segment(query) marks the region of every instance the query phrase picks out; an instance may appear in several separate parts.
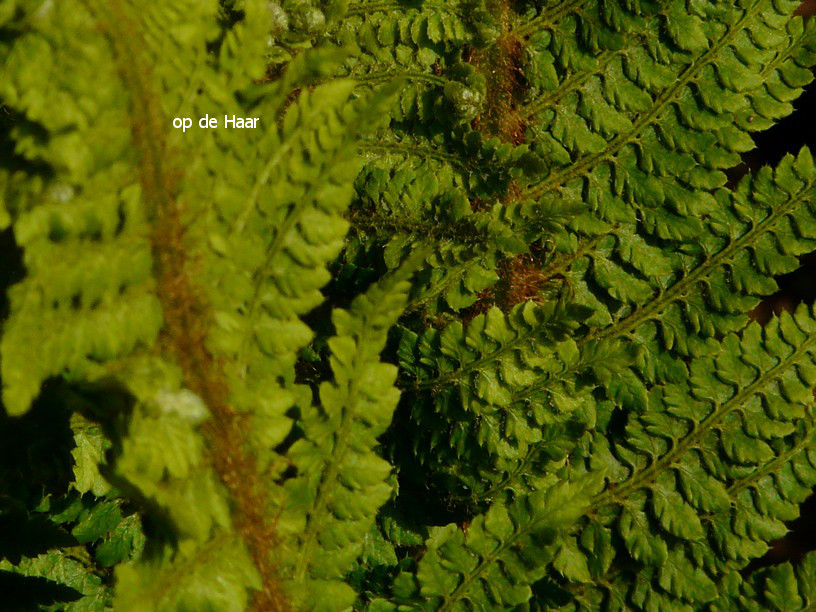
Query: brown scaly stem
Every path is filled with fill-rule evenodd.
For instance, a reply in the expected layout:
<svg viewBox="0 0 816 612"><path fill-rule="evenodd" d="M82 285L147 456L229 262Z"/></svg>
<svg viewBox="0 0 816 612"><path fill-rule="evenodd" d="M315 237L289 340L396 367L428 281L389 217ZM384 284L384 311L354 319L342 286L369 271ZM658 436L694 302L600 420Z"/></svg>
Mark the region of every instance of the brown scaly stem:
<svg viewBox="0 0 816 612"><path fill-rule="evenodd" d="M94 4L93 8L101 16L100 27L110 40L122 79L131 95L130 117L134 147L138 154L142 192L153 227L151 238L157 284L156 290L163 309L164 324L158 350L181 367L184 385L199 396L209 409L212 418L202 428L207 439L210 461L233 501L233 520L237 530L247 547L261 578L262 588L253 595L253 609L275 611L288 609L271 556L276 543L276 526L267 518L268 496L260 479L256 459L245 448L247 437L246 416L236 412L229 402L229 389L217 359L205 347L210 314L206 298L190 277L183 217L183 204L177 197L179 180L182 174L166 139L168 121L162 115L158 98L154 91L151 70L139 51L145 47L136 22L126 12L120 0L115 0L104 7Z"/></svg>
<svg viewBox="0 0 816 612"><path fill-rule="evenodd" d="M465 60L476 68L486 79L487 97L484 112L474 120L473 127L500 138L504 141L519 145L524 142L526 126L518 110L527 87L521 63L523 48L523 39L512 32L510 20L512 13L509 0L493 0L489 3L501 25L502 33L495 43L481 50L472 48L466 53Z"/></svg>

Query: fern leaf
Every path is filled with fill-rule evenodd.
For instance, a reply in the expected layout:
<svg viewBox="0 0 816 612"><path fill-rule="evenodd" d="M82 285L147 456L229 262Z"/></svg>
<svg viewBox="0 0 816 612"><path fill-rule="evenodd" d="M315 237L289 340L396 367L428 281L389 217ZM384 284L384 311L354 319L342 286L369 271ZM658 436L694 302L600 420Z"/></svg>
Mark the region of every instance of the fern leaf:
<svg viewBox="0 0 816 612"><path fill-rule="evenodd" d="M39 126L45 137L20 148L24 155L50 167L48 197L29 209L14 208L14 236L26 251L27 277L11 291L11 316L2 337L3 398L11 414L24 413L45 378L58 374L87 382L113 376L132 394L134 407L116 440L109 476L158 519L171 534L150 557L117 568L120 607L241 609L254 596L257 605L280 606L283 598L272 564L273 535L271 493L260 474L279 472L284 462L271 450L286 437L292 423L284 414L306 394L293 380L295 359L312 334L299 318L323 300L320 289L329 279L325 265L339 253L347 227L342 218L359 165L354 150L363 124L389 104L395 87L384 87L353 106L350 82L332 82L300 95L284 114L279 112L291 89L312 78L331 55L325 52L293 63L293 73L266 89L250 81L261 76L266 29L274 16L263 2L243 2L244 18L220 36L216 3L174 3L158 6L120 0L110 5L60 6L44 12L5 50L3 100ZM172 129L172 119L179 115L260 115L258 129ZM29 61L40 61L47 68L28 79ZM95 94L99 77L111 83L102 97ZM210 575L224 576L217 584L206 584ZM70 157L64 155L71 142L78 148Z"/></svg>
<svg viewBox="0 0 816 612"><path fill-rule="evenodd" d="M776 611L789 610L809 610L816 602L816 593L813 588L816 583L816 555L809 553L796 563L788 562L756 572L751 578L751 582L754 587L754 592L758 595L757 599L743 600L741 609L755 609L759 608Z"/></svg>
<svg viewBox="0 0 816 612"><path fill-rule="evenodd" d="M562 460L571 435L575 441L586 425L594 421L595 401L591 394L595 384L573 380L586 373L590 376L604 371L609 360L626 360L626 355L618 344L588 345L582 354L568 336L579 327L583 312L558 303L541 306L528 302L515 307L507 316L495 308L473 319L467 328L456 322L440 332L429 330L421 338L411 332L404 333L401 349L403 367L414 379L414 393L419 393L413 403L412 420L416 424L411 437L411 448L433 471L448 472L466 487L461 495L483 498L511 486L523 486L509 477L527 463L539 460L542 452L552 461ZM467 467L447 468L464 459ZM451 432L445 437L443 427L447 422Z"/></svg>
<svg viewBox="0 0 816 612"><path fill-rule="evenodd" d="M68 612L96 612L110 609L112 598L111 588L103 582L102 577L96 574L83 561L64 551L52 551L24 561L13 567L6 561L0 561L0 584L4 584L5 605L18 606L22 609L30 609L35 605L42 610L64 610ZM23 580L13 580L14 576Z"/></svg>
<svg viewBox="0 0 816 612"><path fill-rule="evenodd" d="M472 29L463 16L463 4L457 1L440 8L394 7L390 10L367 11L365 5L350 9L347 16L331 34L339 46L353 50L353 62L349 63L349 74L363 83L376 84L395 77L405 78L406 83L392 109L393 117L398 121L420 119L424 121L453 111L464 119L475 114L480 96L479 84L473 80L474 74L470 67L456 62L454 52L473 37ZM450 77L428 73L435 63Z"/></svg>
<svg viewBox="0 0 816 612"><path fill-rule="evenodd" d="M621 293L605 303L588 291L578 294L578 303L595 310L585 323L598 326L577 342L577 348L614 403L643 411L648 405L647 385L657 382L680 382L689 375L680 357L708 352L705 337L724 334L744 326L747 312L758 304L758 298L775 290L774 276L797 268L796 256L810 251L814 246L812 229L816 216L813 205L814 166L809 150L804 148L797 157L786 156L774 171L768 167L743 181L733 195L724 192L719 196L730 204L721 211L719 224L700 236L698 243L668 257L646 242L640 242L633 232L620 229L614 235L595 242L593 250L570 264L570 284L587 288L590 277L601 290L604 285L596 267L619 270L620 277L607 278L607 285L619 291L634 279L646 288L645 295L622 304ZM621 368L626 364L626 356L611 357L610 351L615 342L633 342L636 354L632 369L619 371L613 376L604 376L598 360L614 358ZM513 392L513 398L533 398L542 389L559 383L546 372L522 381ZM499 438L492 442L492 453L503 444L517 444L500 426L486 418L480 425ZM474 361L482 372L502 365L501 352ZM440 405L462 402L464 410L471 411L468 396L452 399L448 394L439 400ZM422 353L426 362L437 350L428 342ZM458 449L468 446L452 435L450 444ZM618 305L614 312L606 304ZM491 404L510 406L506 401ZM480 435L481 444L489 437ZM632 272L640 265L642 272Z"/></svg>
<svg viewBox="0 0 816 612"><path fill-rule="evenodd" d="M553 1L217 0L68 0L53 2L0 0L0 196L2 240L22 255L1 313L0 373L8 419L0 423L0 521L14 537L0 545L0 584L26 596L9 604L68 609L196 610L371 609L806 609L812 606L813 559L750 572L816 485L816 309L805 305L760 327L749 314L816 245L816 169L808 148L734 182L731 173L754 144L752 136L790 114L816 63L816 22L795 16L799 0L559 0ZM197 123L234 116L258 118L251 129Z"/></svg>
<svg viewBox="0 0 816 612"><path fill-rule="evenodd" d="M70 495L62 497L45 497L31 512L6 497L0 497L0 526L5 536L0 551L0 582L3 586L4 605L12 609L34 609L84 611L109 609L113 598L110 566L139 556L144 541L138 516L132 513L123 516L121 500Z"/></svg>
<svg viewBox="0 0 816 612"><path fill-rule="evenodd" d="M74 480L73 487L81 494L91 492L98 497L102 497L110 491L111 487L100 472L100 465L104 463L104 453L110 446L110 442L104 435L100 427L76 412L72 417L72 429L74 433L75 448L71 452L74 459Z"/></svg>
<svg viewBox="0 0 816 612"><path fill-rule="evenodd" d="M592 501L592 510L601 526L615 526L629 554L642 566L654 568L651 587L668 599L678 598L696 606L716 598L716 581L731 568L740 568L767 550L767 543L787 532L783 522L798 516L798 507L816 483L811 390L816 324L812 314L803 305L794 316L784 314L764 329L753 323L741 337L729 335L711 356L692 361L690 382L655 388L652 409L629 420L625 440L611 444L600 434L594 435L586 469L605 469L612 475L607 490ZM610 458L605 463L597 462L602 455Z"/></svg>
<svg viewBox="0 0 816 612"><path fill-rule="evenodd" d="M745 314L757 304L759 298L774 291L776 287L773 277L793 270L798 265L795 256L811 251L814 243L809 227L814 219L813 200L813 162L809 149L803 149L797 157L785 156L775 171L765 168L756 175L743 180L733 195L720 193L724 204L710 230L699 236L698 247L688 246L685 252L668 261L675 271L674 278L666 274L658 276L650 288L642 306L622 316L609 315L612 325L595 335L602 337L612 337L653 326L653 333L662 340L665 347L685 355L694 353L700 341L694 336L714 336L739 329L746 323ZM617 244L631 244L630 240L620 237ZM724 270L732 270L733 276L726 278ZM644 249L639 256L644 257L648 251ZM651 268L646 274L658 271Z"/></svg>
<svg viewBox="0 0 816 612"><path fill-rule="evenodd" d="M576 96L569 112L545 119L541 128L568 150L570 162L563 172L556 169L533 192L539 195L556 186L578 188L591 173L610 177L609 161L615 160L615 187L611 194L593 194L590 180L589 201L604 201L604 208L614 206L616 196L645 210L643 215L652 216L648 209L694 198L694 190L716 188L724 183L724 176L717 168L732 166L738 161L734 154L750 146L750 139L744 131L734 129L731 116L752 104L757 115L761 102L773 100L771 95L757 93L753 99L748 94L780 66L793 63L785 53L776 59L753 40L762 40L762 34L791 38L785 26L796 3L770 6L763 2L755 2L731 11L721 11L712 5L700 6L702 14L693 16L696 21L703 17L718 25L700 34L713 39L691 50L683 51L685 59L670 51L659 33L655 39L662 52L651 56L640 46L629 57L626 75L634 84L652 95L650 104L607 139L598 139ZM674 180L661 180L645 173L655 168L655 164L684 164L687 170ZM614 113L615 100L610 104L600 91L594 101L607 116ZM637 160L636 149L649 152L645 163ZM695 161L689 153L704 150L706 155ZM654 136L672 134L663 143ZM769 109L765 114L775 119L780 116ZM657 28L659 20L649 20L650 27ZM692 94L692 88L700 93L699 101ZM738 76L728 74L729 69L736 70ZM678 175L678 168L674 165L672 174ZM675 23L670 14L666 21Z"/></svg>
<svg viewBox="0 0 816 612"><path fill-rule="evenodd" d="M406 305L410 278L424 254L420 252L398 269L355 300L348 311L335 310L332 317L337 334L328 341L334 382L323 382L320 388L320 407L306 411L302 418L303 437L292 446L289 455L299 475L287 483L288 503L279 521L280 534L291 540L290 558L283 562L291 568L294 596L299 606L312 609L352 605L354 593L342 580L361 550L362 537L372 526L378 509L388 500L392 492L388 479L392 467L375 453L376 440L389 425L400 395L395 385L396 367L379 362L379 354L385 346L387 335Z"/></svg>
<svg viewBox="0 0 816 612"><path fill-rule="evenodd" d="M526 496L507 506L496 504L484 514L474 519L465 532L455 525L438 528L426 543L428 549L420 563L417 576L421 592L435 609L446 610L470 609L474 605L487 605L493 607L508 607L526 602L531 594L530 585L543 576L546 562L555 555L553 542L557 533L572 524L583 512L583 505L597 486L597 481L589 480L573 483L562 483Z"/></svg>

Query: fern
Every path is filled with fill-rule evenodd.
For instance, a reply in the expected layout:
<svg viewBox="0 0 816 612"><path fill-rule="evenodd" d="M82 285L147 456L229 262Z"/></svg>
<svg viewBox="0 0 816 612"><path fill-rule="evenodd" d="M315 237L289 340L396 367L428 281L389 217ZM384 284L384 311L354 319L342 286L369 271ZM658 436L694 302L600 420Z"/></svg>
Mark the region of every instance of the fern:
<svg viewBox="0 0 816 612"><path fill-rule="evenodd" d="M757 572L749 583L743 583L739 585L740 590L728 601L741 609L755 609L760 604L764 609L777 610L805 610L812 606L814 601L813 587L814 581L814 556L812 553L805 556L800 562L793 564L789 562Z"/></svg>
<svg viewBox="0 0 816 612"><path fill-rule="evenodd" d="M432 605L440 609L455 609L485 605L504 607L524 603L530 596L529 586L543 575L544 565L540 561L552 556L550 543L558 529L569 525L581 513L587 492L594 486L591 481L578 486L562 483L519 499L510 507L496 505L474 521L465 536L454 524L439 528L427 541L428 549L420 563L417 575L421 595Z"/></svg>
<svg viewBox="0 0 816 612"><path fill-rule="evenodd" d="M660 587L650 597L677 598L700 604L717 598L714 578L730 566L741 567L767 550L766 542L786 534L783 521L797 516L798 506L816 482L816 469L801 454L812 441L811 393L813 362L812 350L814 319L801 307L794 317L785 315L762 331L754 324L741 337L727 336L718 352L692 362L690 381L660 388L652 409L627 424L626 437L612 447L599 435L589 442L586 468L616 475L609 478L612 486L595 500L590 513L602 528L617 530L632 560L655 570L655 581ZM565 577L591 584L594 580L589 571Z"/></svg>
<svg viewBox="0 0 816 612"><path fill-rule="evenodd" d="M393 385L397 372L393 365L380 363L378 356L385 344L387 332L405 308L410 275L416 265L416 258L353 301L350 311L336 310L332 316L337 335L328 340L334 382L320 385L321 414L315 410L303 415L304 436L292 446L289 454L299 475L287 482L288 503L279 522L292 539L292 577L302 592L300 605L306 608L342 606L342 601L354 602L354 593L342 580L361 551L361 539L373 524L377 510L390 498L392 486L388 482L391 466L374 452L377 437L387 428L399 398L399 390Z"/></svg>
<svg viewBox="0 0 816 612"><path fill-rule="evenodd" d="M816 168L807 147L736 181L742 155L754 147L753 136L790 114L816 63L816 25L795 15L794 0L637 0L286 1L0 0L0 144L0 221L6 265L0 356L4 416L0 422L0 527L0 586L20 594L10 606L76 610L493 609L806 609L813 605L814 558L752 570L816 485L813 388L816 384L816 309L807 303L758 325L750 314L816 246ZM255 129L224 127L222 116L258 117ZM201 117L219 118L219 128L200 128ZM193 119L187 130L172 127L177 118Z"/></svg>

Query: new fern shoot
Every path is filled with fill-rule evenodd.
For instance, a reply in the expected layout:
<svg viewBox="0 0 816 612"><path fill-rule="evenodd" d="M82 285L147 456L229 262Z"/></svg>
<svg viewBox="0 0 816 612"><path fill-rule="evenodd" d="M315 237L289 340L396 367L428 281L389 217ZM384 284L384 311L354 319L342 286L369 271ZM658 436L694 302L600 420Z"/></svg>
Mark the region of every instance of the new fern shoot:
<svg viewBox="0 0 816 612"><path fill-rule="evenodd" d="M761 326L748 315L816 245L816 166L807 147L736 181L743 154L755 147L753 136L791 113L816 64L816 21L800 18L794 0L166 0L0 0L0 254L4 292L0 328L0 608L90 611L317 610L804 610L816 607L816 552L792 563L753 570L816 485L816 306L805 303Z"/></svg>

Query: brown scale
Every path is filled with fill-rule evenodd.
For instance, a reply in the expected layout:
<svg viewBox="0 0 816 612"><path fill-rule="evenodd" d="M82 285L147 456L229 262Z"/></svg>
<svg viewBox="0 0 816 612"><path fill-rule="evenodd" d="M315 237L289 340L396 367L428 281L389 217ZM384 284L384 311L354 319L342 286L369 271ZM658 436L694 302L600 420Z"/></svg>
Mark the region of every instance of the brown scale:
<svg viewBox="0 0 816 612"><path fill-rule="evenodd" d="M546 299L543 293L544 288L554 280L543 272L539 254L534 249L533 252L506 259L499 263L497 270L499 281L492 287L477 294L477 301L471 306L462 312L463 323L468 323L477 316L485 313L493 306L497 306L505 313L510 311L517 304L528 301L542 302Z"/></svg>
<svg viewBox="0 0 816 612"><path fill-rule="evenodd" d="M187 256L183 203L178 200L178 185L182 174L177 157L166 144L167 119L160 114L151 69L140 53L145 46L137 22L126 13L120 0L107 4L110 18L100 22L99 27L108 37L120 68L120 77L132 96L131 113L133 144L139 158L140 182L153 227L151 238L156 270L157 293L162 306L164 323L157 350L180 365L185 385L205 402L212 416L203 427L211 463L234 503L232 515L236 529L246 544L261 578L262 588L254 593L252 608L256 610L275 611L288 609L289 605L282 591L271 555L277 543L275 521L267 516L268 494L260 478L256 458L246 450L248 415L237 412L229 403L229 390L221 365L206 347L205 342L211 317L206 298L193 281L190 271L195 265Z"/></svg>
<svg viewBox="0 0 816 612"><path fill-rule="evenodd" d="M480 50L470 47L465 50L464 60L475 67L484 77L486 82L486 102L484 111L473 120L472 128L498 137L503 141L519 145L525 141L526 124L519 116L518 109L522 102L527 89L522 62L524 40L514 35L509 28L511 11L509 0L494 0L490 4L492 9L498 14L502 29L502 34L495 43L485 49Z"/></svg>
<svg viewBox="0 0 816 612"><path fill-rule="evenodd" d="M472 47L465 48L464 60L475 67L486 80L486 102L483 112L473 120L471 127L482 132L518 146L524 143L527 125L519 115L518 109L522 106L528 85L524 73L522 60L525 41L513 34L510 27L512 11L510 0L491 0L490 7L499 17L503 33L495 43L486 49L478 50ZM516 304L529 299L541 300L541 289L548 280L541 271L541 266L534 255L523 255L501 262L497 270L500 280L495 286L478 294L476 303L462 313L465 323L486 311L495 304L506 312ZM506 204L517 201L523 191L513 180L501 200ZM489 207L481 200L473 199L470 207L475 211L484 210Z"/></svg>

